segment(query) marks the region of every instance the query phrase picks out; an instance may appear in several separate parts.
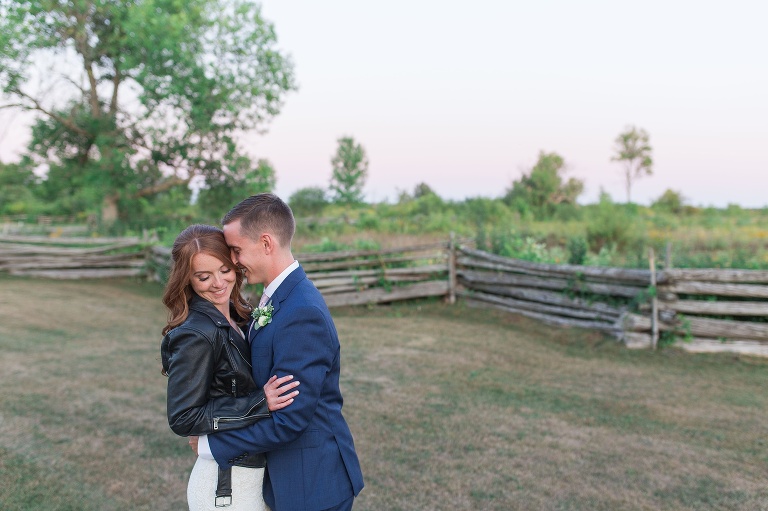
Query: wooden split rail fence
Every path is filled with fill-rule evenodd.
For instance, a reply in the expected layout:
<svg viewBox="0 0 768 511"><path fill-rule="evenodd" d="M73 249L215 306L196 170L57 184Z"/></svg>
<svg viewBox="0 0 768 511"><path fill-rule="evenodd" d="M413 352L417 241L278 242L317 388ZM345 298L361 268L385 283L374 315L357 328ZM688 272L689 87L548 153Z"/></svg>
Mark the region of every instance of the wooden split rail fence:
<svg viewBox="0 0 768 511"><path fill-rule="evenodd" d="M708 352L724 351L764 355L768 354L768 271L719 269L670 269L657 273L656 314L627 314L623 321L625 342L630 346L646 347L653 346L653 329L668 333L682 340L676 344L689 351Z"/></svg>
<svg viewBox="0 0 768 511"><path fill-rule="evenodd" d="M12 275L57 279L109 278L144 276L146 255L143 242L138 238L95 238L81 237L53 238L46 236L33 236L5 235L0 237L0 272L6 272Z"/></svg>
<svg viewBox="0 0 768 511"><path fill-rule="evenodd" d="M308 276L321 293L329 307L384 303L428 297L449 295L449 256L448 243L443 242L403 248L295 254ZM169 265L169 249L161 247L152 247L152 258L155 264L167 272Z"/></svg>
<svg viewBox="0 0 768 511"><path fill-rule="evenodd" d="M298 259L330 307L384 303L430 297L443 297L452 303L457 295L473 306L490 306L562 327L575 327L601 331L614 336L631 348L655 348L659 336L688 351L722 351L768 355L768 271L709 269L667 269L656 273L653 263L648 270L536 263L497 256L465 246L455 246L452 241L391 249L296 254ZM61 238L18 236L0 236L0 270L16 275L50 278L92 278L143 277L163 281L170 265L170 251L167 247L151 246L137 238Z"/></svg>
<svg viewBox="0 0 768 511"><path fill-rule="evenodd" d="M545 264L506 258L467 248L459 248L457 259L457 273L460 286L459 296L475 306L489 306L534 318L553 325L584 328L606 332L621 340L630 348L652 348L656 346L655 332L672 336L675 345L685 350L697 352L725 351L768 356L768 278L768 271L713 269L670 269L658 272L648 270Z"/></svg>

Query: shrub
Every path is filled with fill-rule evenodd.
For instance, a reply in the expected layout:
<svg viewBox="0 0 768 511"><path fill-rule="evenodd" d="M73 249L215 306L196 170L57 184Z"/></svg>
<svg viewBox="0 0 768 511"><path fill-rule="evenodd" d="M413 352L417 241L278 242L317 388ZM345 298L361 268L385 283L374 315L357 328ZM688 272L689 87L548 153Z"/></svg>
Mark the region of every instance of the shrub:
<svg viewBox="0 0 768 511"><path fill-rule="evenodd" d="M669 189L667 189L657 200L652 203L651 208L675 214L679 214L683 212L685 199L680 192Z"/></svg>
<svg viewBox="0 0 768 511"><path fill-rule="evenodd" d="M319 187L305 187L294 192L289 198L288 203L296 217L313 216L319 215L329 203L325 190Z"/></svg>
<svg viewBox="0 0 768 511"><path fill-rule="evenodd" d="M573 236L568 239L566 245L566 249L568 253L568 263L575 265L583 265L586 259L588 248L587 240L581 236Z"/></svg>
<svg viewBox="0 0 768 511"><path fill-rule="evenodd" d="M585 260L586 266L616 266L618 257L617 251L615 245L608 245L601 247L597 254L588 253Z"/></svg>
<svg viewBox="0 0 768 511"><path fill-rule="evenodd" d="M612 245L619 249L625 249L636 244L638 237L635 231L634 220L631 214L636 213L636 208L629 210L613 203L609 195L603 192L600 196L600 200L586 228L586 237L591 249L596 252L605 246Z"/></svg>

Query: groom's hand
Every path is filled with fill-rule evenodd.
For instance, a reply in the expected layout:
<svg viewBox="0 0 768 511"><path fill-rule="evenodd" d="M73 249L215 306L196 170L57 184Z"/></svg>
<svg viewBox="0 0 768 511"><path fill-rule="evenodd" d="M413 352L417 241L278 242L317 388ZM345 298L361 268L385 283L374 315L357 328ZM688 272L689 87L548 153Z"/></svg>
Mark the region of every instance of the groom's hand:
<svg viewBox="0 0 768 511"><path fill-rule="evenodd" d="M189 436L188 438L188 442L193 451L194 451L195 455L198 455L198 445L199 437L197 436Z"/></svg>
<svg viewBox="0 0 768 511"><path fill-rule="evenodd" d="M295 397L299 394L298 390L289 393L289 391L299 385L300 381L286 383L293 379L293 375L289 375L279 378L274 374L264 387L264 391L270 412L285 408L293 402Z"/></svg>

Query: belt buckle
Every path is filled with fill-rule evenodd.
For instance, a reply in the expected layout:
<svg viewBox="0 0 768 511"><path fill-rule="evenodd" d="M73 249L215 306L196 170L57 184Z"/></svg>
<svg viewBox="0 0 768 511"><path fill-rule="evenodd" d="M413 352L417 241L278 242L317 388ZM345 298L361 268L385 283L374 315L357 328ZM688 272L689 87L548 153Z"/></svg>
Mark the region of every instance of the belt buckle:
<svg viewBox="0 0 768 511"><path fill-rule="evenodd" d="M230 495L228 496L216 496L215 501L215 507L227 507L231 505L232 501L232 496Z"/></svg>

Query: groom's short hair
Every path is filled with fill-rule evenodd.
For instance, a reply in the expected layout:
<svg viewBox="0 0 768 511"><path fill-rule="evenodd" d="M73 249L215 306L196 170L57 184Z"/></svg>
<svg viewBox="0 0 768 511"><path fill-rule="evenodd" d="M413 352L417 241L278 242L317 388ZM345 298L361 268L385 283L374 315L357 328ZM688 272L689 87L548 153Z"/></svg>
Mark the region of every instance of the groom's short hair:
<svg viewBox="0 0 768 511"><path fill-rule="evenodd" d="M231 209L222 219L222 225L226 225L235 221L240 220L241 233L255 241L264 232L268 231L274 233L281 246L289 248L295 231L295 221L292 211L288 205L276 195L271 193L262 193L246 198Z"/></svg>

